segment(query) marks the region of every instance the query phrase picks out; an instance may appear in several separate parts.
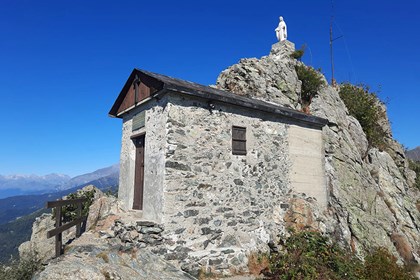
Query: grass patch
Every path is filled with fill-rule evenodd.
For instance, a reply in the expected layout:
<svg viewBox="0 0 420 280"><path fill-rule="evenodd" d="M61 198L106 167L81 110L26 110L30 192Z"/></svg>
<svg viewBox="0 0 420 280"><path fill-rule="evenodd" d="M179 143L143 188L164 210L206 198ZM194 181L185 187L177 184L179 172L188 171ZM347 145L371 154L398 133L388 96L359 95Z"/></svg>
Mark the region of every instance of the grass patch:
<svg viewBox="0 0 420 280"><path fill-rule="evenodd" d="M293 51L290 55L290 57L296 59L300 61L304 54L305 53L306 45L304 45L306 44L302 45L300 49Z"/></svg>
<svg viewBox="0 0 420 280"><path fill-rule="evenodd" d="M266 270L269 266L270 265L270 261L269 254L251 254L248 258L248 265L249 273L256 276L260 275L262 271Z"/></svg>
<svg viewBox="0 0 420 280"><path fill-rule="evenodd" d="M105 263L109 263L109 258L107 253L105 252L101 252L97 254L96 257L99 258L103 259Z"/></svg>

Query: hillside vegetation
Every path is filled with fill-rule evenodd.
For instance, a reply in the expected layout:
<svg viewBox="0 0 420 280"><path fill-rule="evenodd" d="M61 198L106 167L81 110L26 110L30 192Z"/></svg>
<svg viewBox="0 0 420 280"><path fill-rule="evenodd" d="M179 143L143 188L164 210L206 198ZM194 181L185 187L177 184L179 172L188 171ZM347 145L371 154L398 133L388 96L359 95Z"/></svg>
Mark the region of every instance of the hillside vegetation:
<svg viewBox="0 0 420 280"><path fill-rule="evenodd" d="M305 231L293 234L285 241L282 252L272 254L260 257L260 260L268 259L268 267L263 271L265 278L274 280L285 279L319 279L326 280L331 279L364 280L415 280L416 278L409 270L408 268L397 264L397 259L384 248L373 248L365 258L364 262L357 258L350 252L344 250L332 242L326 237L317 232Z"/></svg>
<svg viewBox="0 0 420 280"><path fill-rule="evenodd" d="M41 215L50 211L49 209L40 209L30 214L17 219L14 221L1 225L0 230L0 263L9 263L13 259L18 258L18 249L19 245L26 241L30 239L31 235L32 225L37 217Z"/></svg>
<svg viewBox="0 0 420 280"><path fill-rule="evenodd" d="M409 160L409 165L410 169L414 171L416 174L415 187L420 190L420 161L417 161Z"/></svg>
<svg viewBox="0 0 420 280"><path fill-rule="evenodd" d="M339 95L345 104L350 114L358 120L365 133L370 146L382 149L383 150L386 144L384 140L386 133L380 125L379 120L383 118L386 113L377 105L381 102L375 93L370 91L369 87L365 85L356 86L348 83L340 85Z"/></svg>

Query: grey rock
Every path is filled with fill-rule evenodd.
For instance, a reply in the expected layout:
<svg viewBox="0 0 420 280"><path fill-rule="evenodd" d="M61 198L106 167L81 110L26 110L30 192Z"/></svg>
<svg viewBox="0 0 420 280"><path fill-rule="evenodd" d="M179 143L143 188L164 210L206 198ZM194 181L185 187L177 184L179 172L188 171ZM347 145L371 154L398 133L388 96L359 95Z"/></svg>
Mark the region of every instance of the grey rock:
<svg viewBox="0 0 420 280"><path fill-rule="evenodd" d="M180 234L184 232L186 228L182 228L175 230L175 234Z"/></svg>
<svg viewBox="0 0 420 280"><path fill-rule="evenodd" d="M185 171L191 171L191 170L190 166L189 166L185 164L179 163L180 162L167 161L165 165L167 167L180 170Z"/></svg>
<svg viewBox="0 0 420 280"><path fill-rule="evenodd" d="M157 224L153 222L149 221L138 221L136 222L137 226L141 226L141 227L145 226L146 227L150 227L157 226Z"/></svg>
<svg viewBox="0 0 420 280"><path fill-rule="evenodd" d="M184 211L183 217L184 216L186 218L194 216L196 216L200 213L199 212L198 210L190 210L192 209Z"/></svg>
<svg viewBox="0 0 420 280"><path fill-rule="evenodd" d="M132 251L128 253L103 252L95 256L83 256L82 260L79 255L71 254L67 255L59 261L49 264L44 270L33 278L36 280L71 279L69 280L84 279L88 280L97 279L140 279L149 280L172 279L192 280L196 278L182 271L146 249L142 249L133 255Z"/></svg>
<svg viewBox="0 0 420 280"><path fill-rule="evenodd" d="M222 222L221 220L216 220L212 223L216 226L221 226Z"/></svg>
<svg viewBox="0 0 420 280"><path fill-rule="evenodd" d="M227 235L227 236L223 238L221 244L220 243L219 247L231 247L238 246L239 244L235 235Z"/></svg>
<svg viewBox="0 0 420 280"><path fill-rule="evenodd" d="M161 233L163 230L161 228L157 227L142 227L140 231L141 233L146 234L153 234L151 233L156 234Z"/></svg>

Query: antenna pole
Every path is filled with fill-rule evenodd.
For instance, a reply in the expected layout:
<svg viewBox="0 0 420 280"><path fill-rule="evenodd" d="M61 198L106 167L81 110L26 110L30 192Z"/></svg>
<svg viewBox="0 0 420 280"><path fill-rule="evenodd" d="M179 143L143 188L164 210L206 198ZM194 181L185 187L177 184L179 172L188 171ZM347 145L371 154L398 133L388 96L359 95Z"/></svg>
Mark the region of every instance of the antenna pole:
<svg viewBox="0 0 420 280"><path fill-rule="evenodd" d="M333 35L333 21L334 17L333 13L334 11L333 0L331 1L332 9L331 19L330 26L330 50L331 68L332 73L331 80L331 85L335 87L336 83L334 76L334 65L333 48L333 40L334 42Z"/></svg>

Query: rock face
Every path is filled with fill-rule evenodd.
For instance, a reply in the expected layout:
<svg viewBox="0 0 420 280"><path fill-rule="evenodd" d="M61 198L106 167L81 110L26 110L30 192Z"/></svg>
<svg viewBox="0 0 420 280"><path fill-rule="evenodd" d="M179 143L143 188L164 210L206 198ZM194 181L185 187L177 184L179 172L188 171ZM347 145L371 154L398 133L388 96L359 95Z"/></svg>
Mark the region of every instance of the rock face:
<svg viewBox="0 0 420 280"><path fill-rule="evenodd" d="M290 59L290 55L294 50L294 44L288 41L284 41L273 45L270 55L259 59L255 58L243 59L238 63L223 71L217 79L216 87L233 93L263 100L279 104L285 107L299 110L301 106L298 102L301 90L301 83L298 78L294 68L297 62L294 60Z"/></svg>
<svg viewBox="0 0 420 280"><path fill-rule="evenodd" d="M32 279L42 279L60 279L89 280L96 279L100 280L111 279L142 279L146 280L175 279L187 280L194 278L165 261L149 249L132 249L124 251L124 248L118 243L113 244L99 237L94 232L89 232L84 234L71 245L63 256L50 262L46 269Z"/></svg>
<svg viewBox="0 0 420 280"><path fill-rule="evenodd" d="M55 252L54 242L54 238L50 239L47 239L47 232L54 228L55 221L54 220L52 214L43 214L37 218L33 224L32 229L32 233L30 241L22 243L19 247L19 252L20 258L25 258L34 255L42 262L46 262L54 256Z"/></svg>
<svg viewBox="0 0 420 280"><path fill-rule="evenodd" d="M420 248L420 212L416 206L420 200L419 191L409 187L414 183L415 175L410 169L402 148L392 137L389 122L385 114L380 123L388 135L386 141L389 147L384 151L368 147L368 143L361 127L357 120L350 116L336 89L330 86L324 86L313 100L310 109L313 115L327 118L331 123L324 128L326 176L329 195L329 211L324 214L326 226L321 229L352 249L362 257L367 250L375 246L384 246L405 262L412 263L419 262ZM217 81L217 87L239 94L253 95L277 103L299 109L297 102L301 84L294 70L294 66L297 62L288 55L293 51L291 44L274 44L269 56L259 59L244 59L221 73Z"/></svg>

